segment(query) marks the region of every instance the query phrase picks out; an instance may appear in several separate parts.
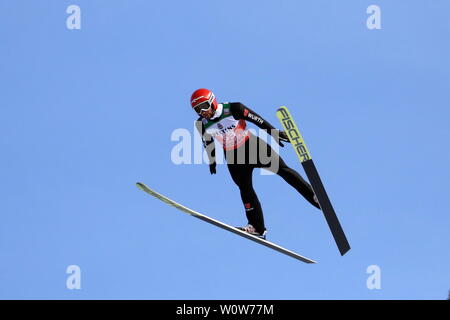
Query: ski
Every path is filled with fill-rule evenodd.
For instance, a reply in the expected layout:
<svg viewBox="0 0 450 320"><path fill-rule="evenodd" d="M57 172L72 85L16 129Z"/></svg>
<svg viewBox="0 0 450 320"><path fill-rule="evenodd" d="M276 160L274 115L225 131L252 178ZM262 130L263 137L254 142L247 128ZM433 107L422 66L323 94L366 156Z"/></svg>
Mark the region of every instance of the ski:
<svg viewBox="0 0 450 320"><path fill-rule="evenodd" d="M294 252L284 248L276 244L271 242L249 234L236 228L214 219L195 211L184 206L152 190L147 186L144 183L138 182L136 184L138 188L150 195L151 195L164 202L194 217L233 233L275 250L279 252L306 263L316 263L316 261L310 259L300 255Z"/></svg>
<svg viewBox="0 0 450 320"><path fill-rule="evenodd" d="M289 111L286 107L282 106L277 111L277 116L282 124L301 163L316 195L323 213L340 252L342 256L350 250L350 246L343 230L332 205L326 192L317 170L302 136Z"/></svg>

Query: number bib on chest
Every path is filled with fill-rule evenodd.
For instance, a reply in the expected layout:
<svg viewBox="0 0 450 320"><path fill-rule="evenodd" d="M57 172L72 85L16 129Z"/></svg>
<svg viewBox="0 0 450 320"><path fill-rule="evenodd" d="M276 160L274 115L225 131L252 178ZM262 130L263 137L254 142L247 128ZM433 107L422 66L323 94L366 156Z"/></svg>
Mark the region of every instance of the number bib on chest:
<svg viewBox="0 0 450 320"><path fill-rule="evenodd" d="M221 115L218 119L212 120L203 119L203 123L207 134L211 135L220 142L225 150L229 150L238 148L248 140L250 134L246 128L246 123L244 119L237 120L232 116L229 108L229 104L220 104L218 108L222 107L222 111Z"/></svg>

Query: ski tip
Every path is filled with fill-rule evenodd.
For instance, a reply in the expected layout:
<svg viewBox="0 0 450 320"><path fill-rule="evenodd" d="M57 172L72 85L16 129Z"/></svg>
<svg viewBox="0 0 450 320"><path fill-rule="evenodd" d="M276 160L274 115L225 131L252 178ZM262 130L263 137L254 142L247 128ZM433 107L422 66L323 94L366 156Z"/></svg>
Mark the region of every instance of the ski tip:
<svg viewBox="0 0 450 320"><path fill-rule="evenodd" d="M140 189L143 190L145 186L146 185L140 182L136 182L136 186Z"/></svg>

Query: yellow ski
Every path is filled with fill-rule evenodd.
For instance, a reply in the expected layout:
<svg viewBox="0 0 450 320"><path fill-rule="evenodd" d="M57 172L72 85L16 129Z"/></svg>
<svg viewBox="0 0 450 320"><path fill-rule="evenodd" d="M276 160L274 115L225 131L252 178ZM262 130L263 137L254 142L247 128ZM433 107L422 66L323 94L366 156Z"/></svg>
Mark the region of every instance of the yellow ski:
<svg viewBox="0 0 450 320"><path fill-rule="evenodd" d="M326 192L317 170L315 166L309 151L300 132L289 111L284 105L277 110L277 116L282 124L285 131L302 165L314 191L318 199L320 206L337 245L341 255L343 255L350 250L350 246L332 205Z"/></svg>

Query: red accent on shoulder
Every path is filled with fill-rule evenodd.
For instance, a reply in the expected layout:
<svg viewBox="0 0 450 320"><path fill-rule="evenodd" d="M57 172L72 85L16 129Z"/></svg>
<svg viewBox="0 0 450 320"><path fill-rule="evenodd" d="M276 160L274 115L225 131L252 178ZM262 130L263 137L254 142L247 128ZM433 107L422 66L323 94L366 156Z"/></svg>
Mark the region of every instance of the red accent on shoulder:
<svg viewBox="0 0 450 320"><path fill-rule="evenodd" d="M248 209L252 206L251 205L250 203L245 203L245 208Z"/></svg>

